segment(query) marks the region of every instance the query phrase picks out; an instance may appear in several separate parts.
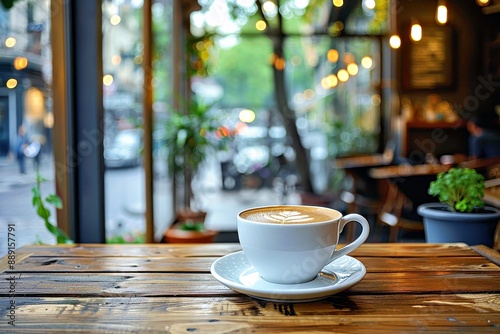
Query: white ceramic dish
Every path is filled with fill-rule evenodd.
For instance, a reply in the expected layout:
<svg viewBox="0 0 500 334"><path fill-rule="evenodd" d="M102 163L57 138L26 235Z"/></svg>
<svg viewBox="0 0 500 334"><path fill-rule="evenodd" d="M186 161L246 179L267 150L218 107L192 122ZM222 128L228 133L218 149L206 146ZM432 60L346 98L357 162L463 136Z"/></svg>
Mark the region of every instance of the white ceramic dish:
<svg viewBox="0 0 500 334"><path fill-rule="evenodd" d="M295 302L307 302L322 299L345 290L357 284L366 275L366 268L361 262L354 258L349 256L343 256L324 267L320 274L313 280L305 283L297 284L279 284L268 282L262 279L259 274L248 261L243 252L241 251L235 253L229 254L216 260L211 267L211 273L217 280L231 289L255 298L268 301L297 303Z"/></svg>

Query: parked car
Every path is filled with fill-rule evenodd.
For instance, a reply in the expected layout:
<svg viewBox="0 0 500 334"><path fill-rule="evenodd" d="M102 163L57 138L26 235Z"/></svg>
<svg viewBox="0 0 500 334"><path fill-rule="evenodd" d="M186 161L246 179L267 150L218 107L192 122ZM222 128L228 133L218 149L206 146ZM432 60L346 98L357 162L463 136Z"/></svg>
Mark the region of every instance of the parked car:
<svg viewBox="0 0 500 334"><path fill-rule="evenodd" d="M111 168L134 167L140 165L141 161L141 155L143 147L142 134L142 130L138 129L126 129L118 132L111 144L104 147L104 159L106 168Z"/></svg>
<svg viewBox="0 0 500 334"><path fill-rule="evenodd" d="M224 154L224 158L219 160L221 160L223 189L228 190L237 190L243 188L258 188L271 186L273 178L280 168L278 157L283 154L285 148L284 141L285 133L278 128L272 128L272 131L263 126L248 126L236 134L230 151Z"/></svg>

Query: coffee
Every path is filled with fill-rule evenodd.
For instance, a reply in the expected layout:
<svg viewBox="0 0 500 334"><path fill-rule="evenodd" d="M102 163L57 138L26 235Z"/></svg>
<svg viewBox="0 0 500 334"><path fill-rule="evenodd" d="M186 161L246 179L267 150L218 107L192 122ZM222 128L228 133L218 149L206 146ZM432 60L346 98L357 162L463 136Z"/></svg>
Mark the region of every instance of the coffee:
<svg viewBox="0 0 500 334"><path fill-rule="evenodd" d="M324 266L341 257L348 254L366 241L369 233L369 225L366 219L358 214L350 214L343 216L339 211L325 207L298 205L277 205L251 208L238 213L237 220L238 237L245 256L264 280L279 284L294 284L308 282L315 279ZM346 224L351 222L361 224L362 231L356 240L340 248L337 248L340 235Z"/></svg>
<svg viewBox="0 0 500 334"><path fill-rule="evenodd" d="M240 216L245 219L255 222L277 224L296 224L313 223L329 221L338 219L341 217L341 213L331 209L319 207L301 206L273 206L247 210L242 212Z"/></svg>

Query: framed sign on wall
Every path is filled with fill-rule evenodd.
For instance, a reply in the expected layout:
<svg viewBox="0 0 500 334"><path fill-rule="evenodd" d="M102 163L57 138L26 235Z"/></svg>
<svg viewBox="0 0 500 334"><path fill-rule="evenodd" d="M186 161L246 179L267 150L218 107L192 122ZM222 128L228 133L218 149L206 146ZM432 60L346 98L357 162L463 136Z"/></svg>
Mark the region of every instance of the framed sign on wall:
<svg viewBox="0 0 500 334"><path fill-rule="evenodd" d="M402 77L403 89L410 90L446 88L452 87L454 83L453 31L450 26L422 25L422 38L419 42L412 41L408 38L402 51Z"/></svg>

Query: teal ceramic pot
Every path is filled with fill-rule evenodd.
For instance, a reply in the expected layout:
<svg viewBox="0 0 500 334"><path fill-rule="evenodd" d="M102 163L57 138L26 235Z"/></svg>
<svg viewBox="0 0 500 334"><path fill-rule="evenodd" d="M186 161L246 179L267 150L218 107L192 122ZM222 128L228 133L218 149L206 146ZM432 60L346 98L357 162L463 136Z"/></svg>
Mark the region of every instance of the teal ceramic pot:
<svg viewBox="0 0 500 334"><path fill-rule="evenodd" d="M448 243L463 242L471 246L480 244L493 247L496 227L500 219L500 210L493 207L484 207L480 213L462 213L449 211L446 205L439 203L429 203L418 206L417 213L423 218L426 241L429 243Z"/></svg>

